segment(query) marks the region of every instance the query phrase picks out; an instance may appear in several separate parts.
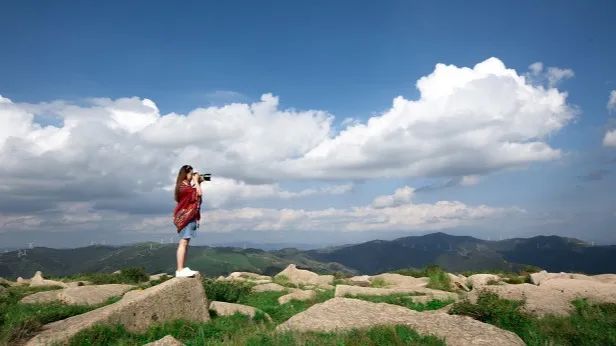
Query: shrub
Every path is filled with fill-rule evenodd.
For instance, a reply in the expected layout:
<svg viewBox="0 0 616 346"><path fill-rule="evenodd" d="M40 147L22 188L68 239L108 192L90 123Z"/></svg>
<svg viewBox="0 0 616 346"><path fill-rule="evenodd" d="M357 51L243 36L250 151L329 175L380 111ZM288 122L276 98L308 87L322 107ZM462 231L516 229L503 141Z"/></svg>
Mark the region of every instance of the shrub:
<svg viewBox="0 0 616 346"><path fill-rule="evenodd" d="M379 287L384 287L387 285L385 280L382 278L375 278L370 281L370 287L381 288Z"/></svg>
<svg viewBox="0 0 616 346"><path fill-rule="evenodd" d="M210 278L204 278L203 283L207 298L211 301L215 300L220 301L236 303L246 296L250 294L251 289L254 284L242 281L228 280L217 280Z"/></svg>

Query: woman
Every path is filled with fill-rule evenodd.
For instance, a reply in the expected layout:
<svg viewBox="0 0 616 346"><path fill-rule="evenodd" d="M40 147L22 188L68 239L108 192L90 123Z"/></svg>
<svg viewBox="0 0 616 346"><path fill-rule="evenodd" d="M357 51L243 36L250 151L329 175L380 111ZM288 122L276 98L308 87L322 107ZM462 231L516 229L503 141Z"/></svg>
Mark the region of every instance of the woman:
<svg viewBox="0 0 616 346"><path fill-rule="evenodd" d="M198 226L198 222L200 219L201 190L199 176L190 165L185 165L180 168L177 178L175 189L175 200L177 203L174 212L174 223L176 226L178 234L180 238L176 255L177 261L176 277L189 277L194 276L198 272L184 266L186 261L188 246L191 238L195 237Z"/></svg>

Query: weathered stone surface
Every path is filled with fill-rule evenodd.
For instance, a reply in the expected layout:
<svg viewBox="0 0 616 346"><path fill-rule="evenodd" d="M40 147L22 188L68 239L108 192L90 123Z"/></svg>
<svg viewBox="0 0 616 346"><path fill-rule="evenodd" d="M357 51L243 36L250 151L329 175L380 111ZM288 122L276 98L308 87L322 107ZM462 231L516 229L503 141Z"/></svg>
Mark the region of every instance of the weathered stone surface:
<svg viewBox="0 0 616 346"><path fill-rule="evenodd" d="M89 312L45 325L41 333L28 341L26 345L48 345L56 342L64 343L81 330L91 327L96 324L122 324L128 331L141 332L147 329L150 324L180 319L201 322L210 321L207 300L201 281L202 277L198 274L193 278L173 278L158 285L142 290L134 290L126 293L120 301Z"/></svg>
<svg viewBox="0 0 616 346"><path fill-rule="evenodd" d="M449 345L457 346L468 345L525 345L523 341L515 334L475 320L469 317L442 313L427 313L414 311L400 306L383 303L374 303L356 299L336 297L322 303L316 304L306 310L295 315L276 327L276 331L282 332L290 330L302 332L316 331L325 332L347 331L356 328L368 328L378 325L404 324L424 335L431 334L443 339Z"/></svg>
<svg viewBox="0 0 616 346"><path fill-rule="evenodd" d="M258 292L275 291L279 291L277 292L284 291L286 288L284 286L274 283L263 283L265 284L261 284L253 286L252 289L253 292Z"/></svg>
<svg viewBox="0 0 616 346"><path fill-rule="evenodd" d="M388 288L395 288L393 287L401 288L420 287L424 287L428 285L429 279L425 277L420 278L416 278L411 276L403 275L395 273L384 273L380 274L369 277L372 282L376 279L382 279L386 284Z"/></svg>
<svg viewBox="0 0 616 346"><path fill-rule="evenodd" d="M469 293L468 297L471 302L475 301L480 293L485 291L497 293L501 298L513 300L524 300L523 310L535 315L553 315L564 316L570 314L573 309L570 303L573 300L579 298L587 298L589 301L597 303L616 303L616 290L613 285L589 280L563 279L551 279L542 282L539 286L529 284L486 286L480 288Z"/></svg>
<svg viewBox="0 0 616 346"><path fill-rule="evenodd" d="M156 341L145 344L142 346L184 346L185 344L179 341L170 335L168 335Z"/></svg>
<svg viewBox="0 0 616 346"><path fill-rule="evenodd" d="M227 279L244 278L244 279L257 280L264 280L271 281L271 277L270 276L262 275L250 272L231 272L227 277Z"/></svg>
<svg viewBox="0 0 616 346"><path fill-rule="evenodd" d="M56 290L38 292L22 298L21 303L42 303L56 301L71 305L95 305L103 303L112 297L121 296L135 286L122 284L107 284L105 285L96 285L72 287Z"/></svg>
<svg viewBox="0 0 616 346"><path fill-rule="evenodd" d="M299 300L301 301L308 300L312 299L316 297L316 292L312 290L297 290L295 291L290 293L282 296L278 298L278 303L280 304L284 304L292 300Z"/></svg>
<svg viewBox="0 0 616 346"><path fill-rule="evenodd" d="M217 315L222 316L227 316L235 314L237 312L254 318L256 312L258 311L262 312L262 311L254 307L246 305L240 304L217 301L212 301L209 306L209 309L215 311ZM263 312L263 313L269 321L271 318L268 314Z"/></svg>
<svg viewBox="0 0 616 346"><path fill-rule="evenodd" d="M616 284L616 274L598 274L600 275L595 275L591 277L596 281L609 284Z"/></svg>
<svg viewBox="0 0 616 346"><path fill-rule="evenodd" d="M0 278L0 286L12 286L16 284L15 282L12 282L1 277Z"/></svg>
<svg viewBox="0 0 616 346"><path fill-rule="evenodd" d="M21 303L30 304L34 304L47 303L55 301L59 301L59 293L64 289L58 289L56 290L44 291L31 294L22 298L20 301Z"/></svg>
<svg viewBox="0 0 616 346"><path fill-rule="evenodd" d="M16 280L16 283L22 285L31 283L29 279L23 279L22 277L18 277Z"/></svg>
<svg viewBox="0 0 616 346"><path fill-rule="evenodd" d="M34 276L30 279L30 286L33 287L50 286L69 287L63 282L57 281L44 279L41 271L37 271Z"/></svg>
<svg viewBox="0 0 616 346"><path fill-rule="evenodd" d="M459 276L449 273L447 273L448 277L450 278L452 289L460 289L466 291L470 291L466 284L468 279L467 278L463 276Z"/></svg>
<svg viewBox="0 0 616 346"><path fill-rule="evenodd" d="M452 292L449 292L431 289L423 287L393 288L380 288L366 287L347 285L337 285L334 296L337 297L341 297L357 295L376 295L380 296L403 293L407 293L411 295L424 295L430 297L430 300L458 300L458 295Z"/></svg>
<svg viewBox="0 0 616 346"><path fill-rule="evenodd" d="M333 284L334 276L332 275L320 275L311 271L303 269L298 269L295 264L289 264L285 269L275 276L283 275L287 277L290 283L297 284L312 284L320 286L324 286L328 287Z"/></svg>
<svg viewBox="0 0 616 346"><path fill-rule="evenodd" d="M350 278L346 279L347 283L351 285L354 285L366 287L370 286L370 276L368 275L361 275L359 276L354 276Z"/></svg>
<svg viewBox="0 0 616 346"><path fill-rule="evenodd" d="M82 286L91 285L91 282L87 281L75 281L73 282L67 282L65 283L67 287L78 287Z"/></svg>
<svg viewBox="0 0 616 346"><path fill-rule="evenodd" d="M149 281L153 281L162 279L165 276L171 277L173 276L166 273L157 273L159 274L150 275L149 277Z"/></svg>
<svg viewBox="0 0 616 346"><path fill-rule="evenodd" d="M469 276L467 279L467 285L469 285L474 289L478 287L484 286L488 284L489 282L494 281L500 281L500 277L498 275L490 274L476 274Z"/></svg>

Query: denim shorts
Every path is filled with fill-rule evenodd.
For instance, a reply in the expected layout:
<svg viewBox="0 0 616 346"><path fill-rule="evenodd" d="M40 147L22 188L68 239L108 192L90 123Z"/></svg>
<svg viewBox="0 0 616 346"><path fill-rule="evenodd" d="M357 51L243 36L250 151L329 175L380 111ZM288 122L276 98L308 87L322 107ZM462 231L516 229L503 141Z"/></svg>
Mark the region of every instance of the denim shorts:
<svg viewBox="0 0 616 346"><path fill-rule="evenodd" d="M179 231L178 236L182 239L190 239L195 237L196 235L196 231L198 227L198 225L196 221L191 221L181 230Z"/></svg>

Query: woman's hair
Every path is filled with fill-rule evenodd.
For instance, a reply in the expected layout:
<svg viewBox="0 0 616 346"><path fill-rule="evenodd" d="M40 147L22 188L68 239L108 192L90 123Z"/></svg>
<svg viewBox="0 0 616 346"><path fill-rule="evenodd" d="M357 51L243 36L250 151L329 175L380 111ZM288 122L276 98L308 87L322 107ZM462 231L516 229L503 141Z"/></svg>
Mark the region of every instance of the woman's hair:
<svg viewBox="0 0 616 346"><path fill-rule="evenodd" d="M179 196L180 184L186 179L188 172L192 172L193 168L189 165L185 165L180 168L178 174L175 187L175 192L174 197L176 202L179 202Z"/></svg>

